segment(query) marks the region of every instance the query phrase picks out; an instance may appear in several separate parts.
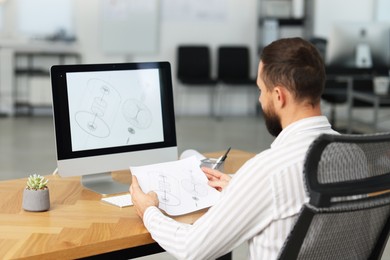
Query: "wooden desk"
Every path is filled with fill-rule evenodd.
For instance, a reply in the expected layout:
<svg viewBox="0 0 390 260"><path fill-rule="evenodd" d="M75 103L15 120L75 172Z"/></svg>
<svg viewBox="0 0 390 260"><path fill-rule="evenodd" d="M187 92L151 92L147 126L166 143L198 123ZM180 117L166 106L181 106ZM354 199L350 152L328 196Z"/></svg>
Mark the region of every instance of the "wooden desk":
<svg viewBox="0 0 390 260"><path fill-rule="evenodd" d="M47 176L49 180L51 207L49 211L37 213L27 212L22 209L22 193L27 179L20 179L0 182L0 259L70 259L87 257L112 252L118 252L112 254L117 260L119 256L131 258L163 251L154 241L135 212L133 207L120 208L101 202L101 195L85 189L81 186L79 177L63 178L56 176ZM247 159L251 158L254 154L242 151L232 150L225 163L226 173L234 173ZM205 210L175 218L181 222L192 223L202 215ZM123 171L115 174L115 178L123 182L130 183L130 172ZM224 151L214 153L209 153L205 156L219 157Z"/></svg>

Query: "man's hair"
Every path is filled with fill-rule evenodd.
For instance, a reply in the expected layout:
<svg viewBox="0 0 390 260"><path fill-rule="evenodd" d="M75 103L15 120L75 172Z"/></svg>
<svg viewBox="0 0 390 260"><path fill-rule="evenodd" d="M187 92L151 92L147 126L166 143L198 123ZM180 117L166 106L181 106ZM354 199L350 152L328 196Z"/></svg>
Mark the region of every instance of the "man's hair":
<svg viewBox="0 0 390 260"><path fill-rule="evenodd" d="M313 106L319 102L325 85L326 76L324 63L316 47L307 41L300 38L285 38L273 42L264 48L261 55L261 59L263 66L260 76L268 89L272 89L278 85L286 87L294 96L299 101L308 100Z"/></svg>

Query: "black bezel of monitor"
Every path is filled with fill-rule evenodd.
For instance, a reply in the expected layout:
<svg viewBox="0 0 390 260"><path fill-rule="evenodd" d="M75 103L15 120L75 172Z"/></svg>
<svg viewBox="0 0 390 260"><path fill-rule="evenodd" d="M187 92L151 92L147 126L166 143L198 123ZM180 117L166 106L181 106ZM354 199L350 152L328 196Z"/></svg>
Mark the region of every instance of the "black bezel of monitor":
<svg viewBox="0 0 390 260"><path fill-rule="evenodd" d="M176 138L175 119L173 101L173 95L170 62L142 62L140 63L121 63L99 64L63 65L52 65L51 72L53 107L56 143L57 147L57 159L61 160L102 155L144 150L168 147L173 147L177 146ZM118 70L136 70L139 69L158 69L159 73L161 102L162 106L164 138L162 142L133 145L105 148L77 151L72 151L69 112L66 73L77 72L86 72Z"/></svg>

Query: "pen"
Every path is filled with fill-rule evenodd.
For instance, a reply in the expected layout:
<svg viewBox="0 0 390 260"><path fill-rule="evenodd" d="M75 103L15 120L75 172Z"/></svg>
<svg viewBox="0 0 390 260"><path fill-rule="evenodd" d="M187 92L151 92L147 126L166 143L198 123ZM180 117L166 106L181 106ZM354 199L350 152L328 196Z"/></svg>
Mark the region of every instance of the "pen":
<svg viewBox="0 0 390 260"><path fill-rule="evenodd" d="M218 169L216 168L220 166L217 166L224 161L226 160L227 156L230 151L231 147L229 147L227 151L226 150L225 154L218 158L218 159L212 169Z"/></svg>

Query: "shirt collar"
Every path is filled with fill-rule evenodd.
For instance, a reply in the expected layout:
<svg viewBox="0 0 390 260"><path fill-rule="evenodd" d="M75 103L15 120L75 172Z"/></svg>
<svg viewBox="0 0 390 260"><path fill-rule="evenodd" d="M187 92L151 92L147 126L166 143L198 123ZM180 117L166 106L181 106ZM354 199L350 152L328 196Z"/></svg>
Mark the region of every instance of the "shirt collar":
<svg viewBox="0 0 390 260"><path fill-rule="evenodd" d="M326 128L330 130L331 126L326 116L315 116L313 117L305 118L297 121L289 125L280 132L280 133L272 143L271 148L282 144L287 140L289 140L291 136L299 134L305 131L311 131L313 130L318 131L319 128Z"/></svg>

